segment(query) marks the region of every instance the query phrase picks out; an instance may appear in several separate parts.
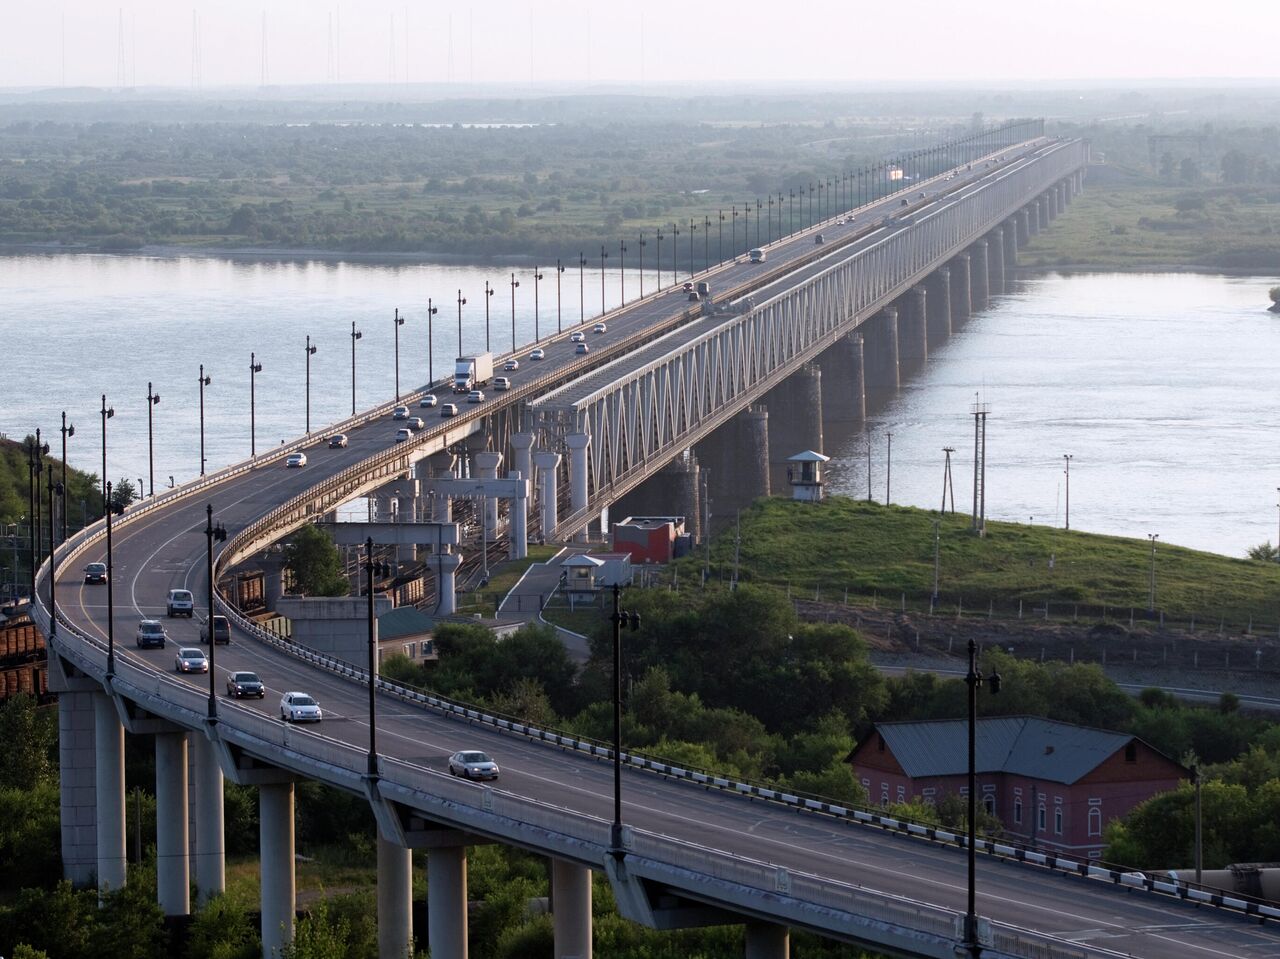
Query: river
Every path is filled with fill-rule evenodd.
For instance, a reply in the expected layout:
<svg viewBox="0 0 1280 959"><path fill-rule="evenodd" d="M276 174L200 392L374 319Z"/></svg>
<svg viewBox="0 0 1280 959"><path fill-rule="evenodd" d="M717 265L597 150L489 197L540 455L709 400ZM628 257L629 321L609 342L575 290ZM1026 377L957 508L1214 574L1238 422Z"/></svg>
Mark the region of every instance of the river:
<svg viewBox="0 0 1280 959"><path fill-rule="evenodd" d="M1021 276L1015 290L964 325L871 421L873 495L884 501L886 435L892 432L892 501L936 509L941 497L944 446L952 446L957 510L970 509L974 429L968 412L976 394L991 407L987 425L987 517L1059 525L1065 520L1064 454L1071 454L1071 528L1142 537L1235 555L1277 534L1277 497L1280 484L1280 318L1265 310L1270 279L1190 274L1051 274ZM263 368L255 380L258 449L303 431L305 336L312 337L312 429L351 412L351 322L357 323L355 402L360 409L390 399L394 388L394 309L408 318L400 333L401 392L427 380L427 296L439 310L432 323L434 374L445 375L458 346L458 289L464 295L462 345L466 353L485 347L484 281L491 283L489 345L501 352L512 345L511 270L470 266L78 255L0 256L0 338L7 356L0 382L0 431L16 439L40 425L57 447L60 410L76 425L68 458L85 471L101 471L101 393L117 413L108 423L108 476L135 480L147 476L147 385L162 397L153 410L157 486L198 473L199 429L197 374L201 363L213 379L205 394L206 439L210 469L247 456L250 351ZM827 432L832 490L866 496L866 440L835 428ZM561 275L560 322L566 327L600 311L600 266L580 276L576 264ZM515 340L525 344L535 335L533 270L516 269ZM543 266L537 322L543 336L557 324L556 269ZM621 293L616 269L604 273L604 301L612 308ZM636 271L627 270L627 297L638 292Z"/></svg>

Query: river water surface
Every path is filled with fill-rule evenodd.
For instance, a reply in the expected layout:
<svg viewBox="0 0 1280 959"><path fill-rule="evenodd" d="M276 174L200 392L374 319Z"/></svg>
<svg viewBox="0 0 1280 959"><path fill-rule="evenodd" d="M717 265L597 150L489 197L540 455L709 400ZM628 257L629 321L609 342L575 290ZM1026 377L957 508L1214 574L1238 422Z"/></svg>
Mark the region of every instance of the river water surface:
<svg viewBox="0 0 1280 959"><path fill-rule="evenodd" d="M970 509L974 430L969 411L977 393L987 405L987 518L1062 524L1065 517L1064 454L1071 454L1071 524L1074 529L1138 536L1241 556L1248 546L1277 537L1277 489L1280 485L1280 319L1265 310L1270 279L1184 274L1049 274L1024 277L1014 292L965 324L871 421L873 494L884 501L886 435L892 431L892 500L936 509L941 497L944 446L952 446L957 510ZM214 381L205 392L209 469L247 457L250 351L264 368L255 381L258 450L302 433L304 413L304 343L312 337L312 429L342 419L351 409L351 321L364 336L356 344L356 402L359 409L389 400L394 390L394 308L409 318L400 329L401 392L427 382L427 297L439 310L432 321L434 374L446 375L458 345L458 289L463 294L463 351L485 349L485 280L497 291L490 299L490 344L496 353L512 343L511 271L481 267L76 255L0 257L0 431L18 439L39 425L57 446L60 410L77 426L68 452L71 463L94 473L101 471L101 393L117 413L108 425L108 476L136 479L147 476L147 383L163 398L154 409L157 486L196 475L199 455L197 371L202 362ZM866 439L834 428L827 435L833 490L866 496ZM601 310L601 272L574 268L561 275L561 324L567 327ZM534 339L533 270L516 271L515 341ZM557 326L556 270L543 267L537 321L543 337ZM620 296L618 272L605 273L604 299L611 308ZM636 272L627 271L627 298L638 292Z"/></svg>

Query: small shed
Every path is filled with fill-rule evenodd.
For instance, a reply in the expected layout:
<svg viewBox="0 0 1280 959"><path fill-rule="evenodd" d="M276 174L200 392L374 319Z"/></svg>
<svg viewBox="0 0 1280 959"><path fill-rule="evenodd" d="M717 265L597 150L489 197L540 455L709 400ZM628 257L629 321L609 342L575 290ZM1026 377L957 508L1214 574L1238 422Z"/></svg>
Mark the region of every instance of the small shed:
<svg viewBox="0 0 1280 959"><path fill-rule="evenodd" d="M792 488L794 500L817 502L822 500L824 483L822 476L822 466L831 458L820 453L811 450L807 450L787 458L788 481Z"/></svg>

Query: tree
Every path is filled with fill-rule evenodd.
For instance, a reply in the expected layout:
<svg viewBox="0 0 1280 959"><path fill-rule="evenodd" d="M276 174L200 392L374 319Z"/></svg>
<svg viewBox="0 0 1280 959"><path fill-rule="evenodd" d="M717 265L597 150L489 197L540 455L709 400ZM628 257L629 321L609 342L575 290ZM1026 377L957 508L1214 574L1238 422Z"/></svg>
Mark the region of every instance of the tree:
<svg viewBox="0 0 1280 959"><path fill-rule="evenodd" d="M51 709L40 710L34 698L28 694L19 694L0 704L0 788L30 790L42 783L56 784L57 714Z"/></svg>
<svg viewBox="0 0 1280 959"><path fill-rule="evenodd" d="M137 489L129 479L122 477L112 486L111 497L111 505L114 512L118 514L123 513L128 506L139 498Z"/></svg>
<svg viewBox="0 0 1280 959"><path fill-rule="evenodd" d="M1272 545L1269 540L1261 544L1248 548L1247 553L1247 557L1252 560L1274 562L1280 559L1280 547ZM1273 292L1280 291L1279 287Z"/></svg>
<svg viewBox="0 0 1280 959"><path fill-rule="evenodd" d="M308 524L296 532L291 538L284 551L286 563L292 572L294 589L298 594L306 596L344 596L349 594L350 586L343 572L341 558L330 537L316 526Z"/></svg>

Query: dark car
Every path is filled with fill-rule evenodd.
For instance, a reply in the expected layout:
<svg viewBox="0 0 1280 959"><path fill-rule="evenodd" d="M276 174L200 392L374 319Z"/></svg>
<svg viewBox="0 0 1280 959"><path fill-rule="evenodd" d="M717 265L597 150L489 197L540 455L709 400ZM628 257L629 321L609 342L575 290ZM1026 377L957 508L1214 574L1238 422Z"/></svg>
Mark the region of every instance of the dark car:
<svg viewBox="0 0 1280 959"><path fill-rule="evenodd" d="M230 631L229 622L224 615L216 614L213 617L213 631L214 641L219 644L230 644ZM200 638L202 643L209 643L209 623L207 622L201 626Z"/></svg>
<svg viewBox="0 0 1280 959"><path fill-rule="evenodd" d="M167 634L163 624L157 620L145 619L139 623L136 635L136 644L138 648L164 648L166 644Z"/></svg>
<svg viewBox="0 0 1280 959"><path fill-rule="evenodd" d="M87 564L84 570L86 584L103 584L107 582L108 573L106 563L95 562Z"/></svg>
<svg viewBox="0 0 1280 959"><path fill-rule="evenodd" d="M265 686L255 673L247 671L233 671L227 678L227 695L236 698L265 698Z"/></svg>

